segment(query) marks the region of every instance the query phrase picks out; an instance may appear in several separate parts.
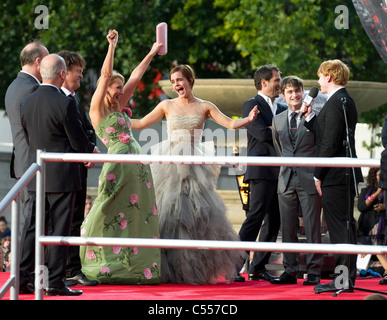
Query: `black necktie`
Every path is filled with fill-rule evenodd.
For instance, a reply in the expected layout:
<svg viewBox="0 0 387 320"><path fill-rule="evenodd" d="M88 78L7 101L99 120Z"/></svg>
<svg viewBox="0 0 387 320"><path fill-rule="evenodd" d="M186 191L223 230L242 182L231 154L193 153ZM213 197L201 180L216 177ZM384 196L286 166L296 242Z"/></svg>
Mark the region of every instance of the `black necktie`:
<svg viewBox="0 0 387 320"><path fill-rule="evenodd" d="M290 130L291 138L293 142L293 145L295 142L295 138L297 130L297 122L296 118L297 114L296 112L292 112L291 116L290 125Z"/></svg>

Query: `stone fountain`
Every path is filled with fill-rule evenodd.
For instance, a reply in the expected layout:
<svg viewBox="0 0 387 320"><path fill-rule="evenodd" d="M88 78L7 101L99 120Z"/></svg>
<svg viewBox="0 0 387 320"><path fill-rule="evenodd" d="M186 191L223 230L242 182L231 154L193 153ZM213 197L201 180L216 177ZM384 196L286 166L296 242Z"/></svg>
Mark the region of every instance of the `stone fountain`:
<svg viewBox="0 0 387 320"><path fill-rule="evenodd" d="M229 116L241 116L241 109L243 102L256 95L257 91L254 85L253 79L196 79L193 91L194 95L201 99L208 100L215 104L222 112ZM356 103L358 112L361 113L375 109L387 103L387 83L358 81L349 81L346 87L349 93ZM177 96L173 90L169 80L161 80L159 83L162 89L168 96L172 98ZM319 87L317 80L304 80L304 86L305 92L314 86ZM322 95L322 102L324 99L324 95Z"/></svg>

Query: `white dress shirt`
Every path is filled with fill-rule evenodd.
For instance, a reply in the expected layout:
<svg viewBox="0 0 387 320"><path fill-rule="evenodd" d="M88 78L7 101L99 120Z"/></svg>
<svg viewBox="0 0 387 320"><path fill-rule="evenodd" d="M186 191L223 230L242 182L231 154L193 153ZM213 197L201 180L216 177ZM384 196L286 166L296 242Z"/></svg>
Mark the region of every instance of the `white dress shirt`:
<svg viewBox="0 0 387 320"><path fill-rule="evenodd" d="M273 102L272 99L261 92L258 92L259 95L267 102L270 107L274 116L275 114L276 116L277 106L276 102Z"/></svg>

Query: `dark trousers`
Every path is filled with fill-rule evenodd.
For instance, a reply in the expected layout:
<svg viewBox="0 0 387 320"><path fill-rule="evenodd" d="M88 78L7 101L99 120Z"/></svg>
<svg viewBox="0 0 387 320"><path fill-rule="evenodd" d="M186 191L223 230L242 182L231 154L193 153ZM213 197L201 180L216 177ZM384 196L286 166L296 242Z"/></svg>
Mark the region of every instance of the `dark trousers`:
<svg viewBox="0 0 387 320"><path fill-rule="evenodd" d="M347 187L344 185L338 185L336 186L322 187L322 204L331 243L335 244L340 243L345 243L356 244L357 242L356 226L353 214L354 206L354 190L351 189L349 196L350 197L349 220L349 228L347 228L347 223L348 219L347 214ZM335 266L347 266L347 262L349 266L348 275L354 285L356 275L356 267L357 255L353 254L349 255L345 254L334 254ZM349 262L346 261L349 257Z"/></svg>
<svg viewBox="0 0 387 320"><path fill-rule="evenodd" d="M82 190L76 192L71 231L70 235L76 237L80 237L80 228L83 222L87 190L87 168L81 168L82 180ZM68 258L66 270L66 277L69 278L73 277L81 273L81 264L79 252L79 246L69 246L68 251Z"/></svg>
<svg viewBox="0 0 387 320"><path fill-rule="evenodd" d="M277 191L277 180L250 180L250 197L249 210L239 232L239 237L241 241L256 241L258 234L259 234L258 242L275 242L277 238L280 226L280 216ZM254 254L253 260L250 265L249 273L261 272L265 270L265 265L268 264L271 252L257 251Z"/></svg>
<svg viewBox="0 0 387 320"><path fill-rule="evenodd" d="M46 193L45 198L45 234L53 236L69 236L70 233L75 195L74 191L65 193ZM32 208L31 213L26 219L21 239L20 285L21 287L26 285L28 282L33 281L32 276L34 270L35 260L35 244L36 210L36 193L31 193L32 200L31 202ZM46 263L48 270L48 286L59 288L64 286L62 279L65 275L68 246L49 245L46 249Z"/></svg>

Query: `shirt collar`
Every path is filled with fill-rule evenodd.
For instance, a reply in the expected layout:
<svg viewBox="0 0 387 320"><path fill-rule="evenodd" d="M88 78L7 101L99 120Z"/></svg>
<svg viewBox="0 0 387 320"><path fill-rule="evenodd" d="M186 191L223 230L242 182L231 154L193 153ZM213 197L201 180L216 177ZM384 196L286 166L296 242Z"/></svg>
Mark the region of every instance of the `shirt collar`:
<svg viewBox="0 0 387 320"><path fill-rule="evenodd" d="M22 70L19 71L26 74L27 74L34 78L40 85L42 83L32 74L26 71Z"/></svg>
<svg viewBox="0 0 387 320"><path fill-rule="evenodd" d="M67 96L72 95L70 96L74 96L74 92L69 91L68 89L62 86L61 89L65 94Z"/></svg>
<svg viewBox="0 0 387 320"><path fill-rule="evenodd" d="M329 100L331 96L332 96L339 90L346 87L342 86L334 90L328 94L327 95L327 100Z"/></svg>
<svg viewBox="0 0 387 320"><path fill-rule="evenodd" d="M58 88L58 87L55 86L55 85L47 83L42 83L41 86L50 86L56 89L60 92Z"/></svg>
<svg viewBox="0 0 387 320"><path fill-rule="evenodd" d="M271 109L274 115L276 114L277 106L276 102L274 101L273 103L272 99L261 92L258 92L258 96L259 95L267 102Z"/></svg>
<svg viewBox="0 0 387 320"><path fill-rule="evenodd" d="M298 110L292 111L289 107L288 109L288 117L290 118L293 112L296 112L294 113L299 114L300 112L300 110Z"/></svg>

